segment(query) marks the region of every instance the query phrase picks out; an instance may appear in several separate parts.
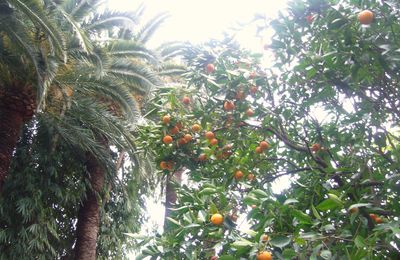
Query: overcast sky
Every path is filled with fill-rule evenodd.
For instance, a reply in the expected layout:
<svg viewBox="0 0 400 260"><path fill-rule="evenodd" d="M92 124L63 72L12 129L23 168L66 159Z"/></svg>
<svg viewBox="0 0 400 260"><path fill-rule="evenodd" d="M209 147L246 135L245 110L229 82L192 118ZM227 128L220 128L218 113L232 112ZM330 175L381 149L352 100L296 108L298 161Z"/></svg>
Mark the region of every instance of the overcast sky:
<svg viewBox="0 0 400 260"><path fill-rule="evenodd" d="M211 38L219 38L225 30L239 22L244 23L250 21L256 13L262 14L268 17L274 17L286 4L286 0L193 0L148 0L144 1L146 7L145 19L163 12L168 12L170 17L157 32L152 40L151 45L158 46L161 42L170 41L189 41L195 43L203 42ZM260 40L254 38L255 29L242 32L238 39L244 47L257 51L261 51L264 44ZM127 11L134 10L140 5L141 1L131 0L109 0L109 8Z"/></svg>

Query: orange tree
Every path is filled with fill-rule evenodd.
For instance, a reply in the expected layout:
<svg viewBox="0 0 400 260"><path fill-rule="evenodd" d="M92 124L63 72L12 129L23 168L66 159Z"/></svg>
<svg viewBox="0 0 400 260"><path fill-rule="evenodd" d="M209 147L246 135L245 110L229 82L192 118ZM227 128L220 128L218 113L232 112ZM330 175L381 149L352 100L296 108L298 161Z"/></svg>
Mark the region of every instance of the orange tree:
<svg viewBox="0 0 400 260"><path fill-rule="evenodd" d="M155 124L141 129L141 143L154 153L161 174L172 175L178 170L186 172L182 182L175 185L177 200L171 211L167 228L160 237L143 239L140 245L146 244L138 258L149 256L164 259L335 259L394 259L399 256L400 241L399 216L399 108L399 64L400 10L398 1L333 1L306 0L290 2L288 9L277 19L269 23L275 31L271 44L266 47L276 55L270 69L260 66L260 56L241 50L230 42L211 42L203 46L187 48L183 51L188 70L184 77L188 86L184 88L161 88L152 105L151 111L156 112ZM287 186L279 187L285 177ZM361 13L365 8L371 11Z"/></svg>

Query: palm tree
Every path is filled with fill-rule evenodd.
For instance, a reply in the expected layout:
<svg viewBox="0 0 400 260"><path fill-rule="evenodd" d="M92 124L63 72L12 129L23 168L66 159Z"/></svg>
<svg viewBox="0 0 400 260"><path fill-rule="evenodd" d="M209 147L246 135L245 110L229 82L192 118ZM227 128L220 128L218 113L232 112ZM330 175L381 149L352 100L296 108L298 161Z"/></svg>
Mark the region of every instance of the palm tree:
<svg viewBox="0 0 400 260"><path fill-rule="evenodd" d="M46 7L42 2L30 0L26 1L9 1L1 0L0 6L0 104L0 193L8 171L14 149L24 123L32 118L35 111L40 108L49 85L54 77L59 64L66 61L65 43L63 34Z"/></svg>

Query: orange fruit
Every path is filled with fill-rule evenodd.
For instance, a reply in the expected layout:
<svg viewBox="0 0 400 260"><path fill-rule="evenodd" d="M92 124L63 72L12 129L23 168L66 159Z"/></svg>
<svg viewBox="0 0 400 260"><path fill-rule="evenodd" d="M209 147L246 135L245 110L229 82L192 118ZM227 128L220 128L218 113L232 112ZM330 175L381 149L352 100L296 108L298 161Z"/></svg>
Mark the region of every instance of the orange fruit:
<svg viewBox="0 0 400 260"><path fill-rule="evenodd" d="M224 106L224 110L228 111L232 111L235 107L234 103L231 101L225 101Z"/></svg>
<svg viewBox="0 0 400 260"><path fill-rule="evenodd" d="M263 150L259 145L257 148L256 146L255 152L259 154L260 154L264 151Z"/></svg>
<svg viewBox="0 0 400 260"><path fill-rule="evenodd" d="M186 105L190 104L190 98L186 96L185 95L182 99L182 102Z"/></svg>
<svg viewBox="0 0 400 260"><path fill-rule="evenodd" d="M216 67L212 64L207 64L206 66L206 70L209 74L210 73L214 72L215 68Z"/></svg>
<svg viewBox="0 0 400 260"><path fill-rule="evenodd" d="M358 15L358 19L361 24L367 25L371 24L374 18L374 13L372 11L368 10L362 10Z"/></svg>
<svg viewBox="0 0 400 260"><path fill-rule="evenodd" d="M371 213L370 215L369 213L370 218L375 221L378 216L375 214Z"/></svg>
<svg viewBox="0 0 400 260"><path fill-rule="evenodd" d="M265 141L261 141L259 145L259 148L260 146L262 150L265 150L269 148L269 143Z"/></svg>
<svg viewBox="0 0 400 260"><path fill-rule="evenodd" d="M252 210L253 209L257 208L257 205L253 204L254 205L251 205Z"/></svg>
<svg viewBox="0 0 400 260"><path fill-rule="evenodd" d="M352 214L360 212L358 211L360 210L356 207L352 208L350 210L351 215Z"/></svg>
<svg viewBox="0 0 400 260"><path fill-rule="evenodd" d="M65 90L67 97L72 97L74 93L74 89L68 86L67 86Z"/></svg>
<svg viewBox="0 0 400 260"><path fill-rule="evenodd" d="M199 161L205 161L207 159L207 155L205 154L200 154L198 158Z"/></svg>
<svg viewBox="0 0 400 260"><path fill-rule="evenodd" d="M162 119L163 124L169 124L169 123L171 119L172 118L168 115L164 115Z"/></svg>
<svg viewBox="0 0 400 260"><path fill-rule="evenodd" d="M256 259L259 260L272 260L272 256L271 252L267 251L263 251L259 253L258 252Z"/></svg>
<svg viewBox="0 0 400 260"><path fill-rule="evenodd" d="M246 98L246 94L243 92L245 91L239 90L236 92L236 94L235 98L239 100L244 100Z"/></svg>
<svg viewBox="0 0 400 260"><path fill-rule="evenodd" d="M214 138L210 140L210 145L214 146L218 144L218 140L215 138Z"/></svg>
<svg viewBox="0 0 400 260"><path fill-rule="evenodd" d="M163 170L167 169L167 162L163 161L161 161L160 164L160 168Z"/></svg>
<svg viewBox="0 0 400 260"><path fill-rule="evenodd" d="M193 132L197 132L200 131L201 127L199 124L193 124L192 126L192 130Z"/></svg>
<svg viewBox="0 0 400 260"><path fill-rule="evenodd" d="M218 213L215 213L217 214L213 214L211 217L211 220L212 224L217 225L221 225L223 223L224 219L222 215Z"/></svg>
<svg viewBox="0 0 400 260"><path fill-rule="evenodd" d="M234 175L234 177L236 180L240 180L244 175L242 171L238 170L237 170Z"/></svg>
<svg viewBox="0 0 400 260"><path fill-rule="evenodd" d="M306 16L306 19L309 24L311 24L312 23L314 18L313 15L310 15Z"/></svg>
<svg viewBox="0 0 400 260"><path fill-rule="evenodd" d="M192 136L189 134L185 134L184 139L187 143L188 142L192 141Z"/></svg>
<svg viewBox="0 0 400 260"><path fill-rule="evenodd" d="M206 140L207 139L209 140L214 139L215 136L213 132L209 131L205 133Z"/></svg>
<svg viewBox="0 0 400 260"><path fill-rule="evenodd" d="M376 224L380 224L384 222L383 221L382 218L378 217L376 217L374 221L375 221Z"/></svg>
<svg viewBox="0 0 400 260"><path fill-rule="evenodd" d="M269 240L269 236L266 234L264 234L261 238L262 242L267 242Z"/></svg>
<svg viewBox="0 0 400 260"><path fill-rule="evenodd" d="M251 95L252 93L253 95L257 93L258 89L258 87L256 86L252 86L249 91L250 91Z"/></svg>
<svg viewBox="0 0 400 260"><path fill-rule="evenodd" d="M167 135L163 137L163 141L165 144L169 144L173 142L173 138L169 135Z"/></svg>
<svg viewBox="0 0 400 260"><path fill-rule="evenodd" d="M310 149L311 151L316 152L320 150L321 149L321 145L317 143L316 143L312 145Z"/></svg>
<svg viewBox="0 0 400 260"><path fill-rule="evenodd" d="M167 162L166 163L166 169L170 171L172 171L174 163L173 165L173 162L169 161Z"/></svg>
<svg viewBox="0 0 400 260"><path fill-rule="evenodd" d="M246 115L249 117L252 117L254 115L254 111L250 108L249 107L246 111Z"/></svg>
<svg viewBox="0 0 400 260"><path fill-rule="evenodd" d="M180 138L178 141L178 145L184 145L188 142L184 139L186 138Z"/></svg>
<svg viewBox="0 0 400 260"><path fill-rule="evenodd" d="M170 131L171 134L175 134L174 135L179 133L179 127L177 126L175 126L171 128Z"/></svg>
<svg viewBox="0 0 400 260"><path fill-rule="evenodd" d="M251 173L249 173L247 177L248 180L251 181L255 180L255 175Z"/></svg>

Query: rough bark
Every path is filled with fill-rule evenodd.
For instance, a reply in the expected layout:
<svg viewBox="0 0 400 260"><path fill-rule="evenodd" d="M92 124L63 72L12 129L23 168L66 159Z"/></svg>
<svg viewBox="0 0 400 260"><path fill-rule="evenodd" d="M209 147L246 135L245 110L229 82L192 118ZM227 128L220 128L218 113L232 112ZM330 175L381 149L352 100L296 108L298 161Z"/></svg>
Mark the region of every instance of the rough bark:
<svg viewBox="0 0 400 260"><path fill-rule="evenodd" d="M182 180L182 174L184 171L183 167L182 169L178 169L173 175L168 176L166 183L165 200L165 205L164 226L164 232L168 230L170 225L170 221L167 220L167 217L170 217L172 212L170 209L176 202L177 198L177 195L174 189L173 185L173 181L178 184L180 184Z"/></svg>
<svg viewBox="0 0 400 260"><path fill-rule="evenodd" d="M3 185L7 176L12 159L14 150L21 134L24 123L32 118L35 107L35 99L32 90L30 86L23 87L19 86L13 86L9 88L0 87L0 194L1 194Z"/></svg>
<svg viewBox="0 0 400 260"><path fill-rule="evenodd" d="M75 260L92 260L96 259L96 251L97 237L99 232L100 216L100 202L99 195L103 188L105 180L105 170L99 163L95 157L89 153L86 167L90 175L90 181L92 189L88 190L86 198L83 202L78 213L77 234L77 239L75 249Z"/></svg>

